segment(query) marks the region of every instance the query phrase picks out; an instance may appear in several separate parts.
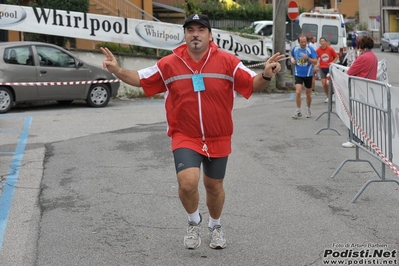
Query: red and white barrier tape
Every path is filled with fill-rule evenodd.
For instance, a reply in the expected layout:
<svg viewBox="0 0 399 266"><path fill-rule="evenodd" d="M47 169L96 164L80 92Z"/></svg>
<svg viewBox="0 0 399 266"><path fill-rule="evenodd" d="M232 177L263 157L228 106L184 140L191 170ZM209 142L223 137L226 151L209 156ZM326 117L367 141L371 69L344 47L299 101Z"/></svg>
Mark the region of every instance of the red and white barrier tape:
<svg viewBox="0 0 399 266"><path fill-rule="evenodd" d="M339 102L343 107L346 113L355 127L358 129L361 134L365 139L370 146L385 163L393 172L395 175L399 177L399 171L395 166L383 153L373 141L367 135L362 128L358 125L353 117L350 113L348 108L345 104L342 99L342 96L340 92L340 89L333 78L331 78L334 89L335 94L337 94Z"/></svg>
<svg viewBox="0 0 399 266"><path fill-rule="evenodd" d="M264 66L265 64L265 62L261 63L260 63L247 66L249 68L260 66Z"/></svg>
<svg viewBox="0 0 399 266"><path fill-rule="evenodd" d="M46 86L65 85L76 85L89 84L108 83L121 82L121 80L119 79L115 79L111 80L102 80L82 81L61 82L0 82L0 86ZM264 64L267 62L262 62L264 63L260 63L247 66L249 68L266 65ZM285 59L280 60L281 61Z"/></svg>
<svg viewBox="0 0 399 266"><path fill-rule="evenodd" d="M266 62L262 62L264 63L260 63L247 66L249 68L260 66L264 66ZM290 59L290 57L286 57L281 59L278 61L282 61Z"/></svg>
<svg viewBox="0 0 399 266"><path fill-rule="evenodd" d="M121 80L119 79L115 79L111 80L100 80L84 81L80 81L60 82L0 82L0 86L41 86L70 85L76 85L93 84L106 83L110 83L121 82ZM261 63L260 63L247 66L249 68L265 65L265 62Z"/></svg>
<svg viewBox="0 0 399 266"><path fill-rule="evenodd" d="M79 85L90 84L109 83L120 82L122 81L118 79L114 79L112 80L99 80L85 81L81 81L61 82L0 82L0 86L46 86L65 85Z"/></svg>

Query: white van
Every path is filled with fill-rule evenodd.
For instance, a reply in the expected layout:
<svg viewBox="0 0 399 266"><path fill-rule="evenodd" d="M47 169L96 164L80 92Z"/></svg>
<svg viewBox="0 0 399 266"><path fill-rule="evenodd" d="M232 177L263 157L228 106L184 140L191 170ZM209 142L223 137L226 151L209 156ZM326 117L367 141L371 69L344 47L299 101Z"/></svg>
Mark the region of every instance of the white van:
<svg viewBox="0 0 399 266"><path fill-rule="evenodd" d="M262 21L255 21L248 27L250 28L254 28L254 34L271 37L272 35L273 37L273 21L269 20L264 20ZM291 23L286 22L286 37L287 41L292 39L296 42L297 37L301 31L300 27L297 23L293 24L294 36L295 37L291 38Z"/></svg>
<svg viewBox="0 0 399 266"><path fill-rule="evenodd" d="M316 36L317 41L322 37L326 38L326 39L335 50L339 56L340 62L341 64L345 65L345 58L347 51L347 36L345 24L343 15L339 13L338 9L326 9L318 8L313 12L305 12L300 14L298 18L302 33L309 37L312 36Z"/></svg>
<svg viewBox="0 0 399 266"><path fill-rule="evenodd" d="M265 36L269 36L272 34L273 22L272 20L264 20L262 21L255 21L248 27L253 28L254 28L254 34Z"/></svg>

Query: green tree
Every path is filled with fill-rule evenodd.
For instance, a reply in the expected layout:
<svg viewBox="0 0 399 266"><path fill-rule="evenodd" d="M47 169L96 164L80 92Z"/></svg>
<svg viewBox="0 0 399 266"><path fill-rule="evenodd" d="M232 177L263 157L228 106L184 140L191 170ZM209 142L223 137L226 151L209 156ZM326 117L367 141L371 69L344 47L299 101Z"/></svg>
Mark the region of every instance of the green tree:
<svg viewBox="0 0 399 266"><path fill-rule="evenodd" d="M197 13L207 14L210 19L218 20L221 19L236 19L252 21L261 20L273 20L273 10L271 5L266 5L258 2L244 1L235 1L240 5L227 8L226 2L215 0L204 0L200 1L196 0L186 0L183 5L178 6L186 11L187 16Z"/></svg>

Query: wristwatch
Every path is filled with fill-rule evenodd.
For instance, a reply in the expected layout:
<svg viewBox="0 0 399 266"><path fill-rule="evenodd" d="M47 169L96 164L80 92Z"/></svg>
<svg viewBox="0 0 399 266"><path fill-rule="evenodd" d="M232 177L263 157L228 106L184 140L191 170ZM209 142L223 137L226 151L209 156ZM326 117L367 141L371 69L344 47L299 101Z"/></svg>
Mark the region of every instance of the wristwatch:
<svg viewBox="0 0 399 266"><path fill-rule="evenodd" d="M267 81L271 81L272 78L271 77L267 77L263 75L265 74L262 72L262 78Z"/></svg>

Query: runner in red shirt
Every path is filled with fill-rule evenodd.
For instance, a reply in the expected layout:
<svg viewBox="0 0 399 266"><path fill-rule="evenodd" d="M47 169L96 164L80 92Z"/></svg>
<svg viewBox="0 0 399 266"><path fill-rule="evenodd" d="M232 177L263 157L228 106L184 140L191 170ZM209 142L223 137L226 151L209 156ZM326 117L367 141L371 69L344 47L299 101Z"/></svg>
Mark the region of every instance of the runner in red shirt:
<svg viewBox="0 0 399 266"><path fill-rule="evenodd" d="M339 56L338 55L332 47L328 45L326 38L322 37L319 39L320 47L315 51L318 55L318 66L320 70L319 74L320 76L322 85L327 98L325 101L327 104L328 100L328 85L326 77L329 72L329 67L331 63L335 63L339 60Z"/></svg>
<svg viewBox="0 0 399 266"><path fill-rule="evenodd" d="M275 54L266 61L264 70L261 74L257 74L243 65L237 57L222 50L213 42L211 27L207 16L195 14L187 19L183 25L185 43L175 49L172 54L162 58L153 66L138 71L124 69L119 66L113 54L106 48L100 48L106 57L103 61L103 68L106 68L124 82L133 86L142 87L147 96L159 93L164 93L166 114L168 129L167 133L171 138L172 148L179 187L178 192L183 206L188 214L188 227L184 240L184 246L189 249L197 249L201 243L200 230L201 216L198 209L199 195L200 166L203 165L203 180L206 191L206 200L209 213L209 221L208 226L211 236L210 248L224 248L226 244L220 221L225 195L223 184L228 156L231 152L231 136L233 132L232 111L236 91L248 99L253 93L265 88L273 77L282 69L277 60L283 59L286 55Z"/></svg>

